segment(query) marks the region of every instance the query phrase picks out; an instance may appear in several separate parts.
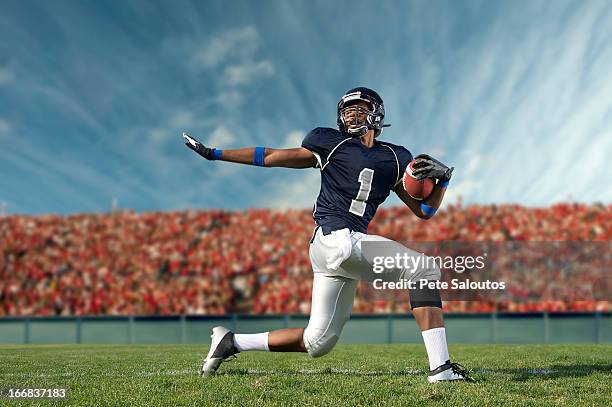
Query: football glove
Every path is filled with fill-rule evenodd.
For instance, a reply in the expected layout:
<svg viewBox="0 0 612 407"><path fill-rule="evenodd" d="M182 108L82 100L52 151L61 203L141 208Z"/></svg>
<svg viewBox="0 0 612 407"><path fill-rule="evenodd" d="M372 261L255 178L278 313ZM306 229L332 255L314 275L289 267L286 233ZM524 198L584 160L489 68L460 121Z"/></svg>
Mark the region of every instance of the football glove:
<svg viewBox="0 0 612 407"><path fill-rule="evenodd" d="M450 181L454 167L449 168L439 161L426 154L420 154L415 158L415 162L413 165L413 174L419 182L420 181L426 178L430 178L437 179L441 181Z"/></svg>
<svg viewBox="0 0 612 407"><path fill-rule="evenodd" d="M214 152L214 148L209 148L205 146L198 141L187 134L183 132L183 138L186 140L185 145L189 148L197 153L204 158L208 160L215 160Z"/></svg>

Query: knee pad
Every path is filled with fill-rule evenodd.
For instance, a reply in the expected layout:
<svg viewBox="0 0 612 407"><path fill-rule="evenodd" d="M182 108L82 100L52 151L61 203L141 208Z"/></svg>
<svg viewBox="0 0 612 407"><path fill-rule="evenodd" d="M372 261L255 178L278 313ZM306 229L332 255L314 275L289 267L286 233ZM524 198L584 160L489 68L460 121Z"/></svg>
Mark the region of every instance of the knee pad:
<svg viewBox="0 0 612 407"><path fill-rule="evenodd" d="M339 332L336 332L329 329L325 331L318 329L310 329L307 327L304 332L303 340L308 353L310 357L315 358L323 356L330 352L338 341L339 339Z"/></svg>
<svg viewBox="0 0 612 407"><path fill-rule="evenodd" d="M409 289L409 292L411 308L414 309L420 307L435 307L442 308L441 296L437 288L432 289L425 287L421 288Z"/></svg>

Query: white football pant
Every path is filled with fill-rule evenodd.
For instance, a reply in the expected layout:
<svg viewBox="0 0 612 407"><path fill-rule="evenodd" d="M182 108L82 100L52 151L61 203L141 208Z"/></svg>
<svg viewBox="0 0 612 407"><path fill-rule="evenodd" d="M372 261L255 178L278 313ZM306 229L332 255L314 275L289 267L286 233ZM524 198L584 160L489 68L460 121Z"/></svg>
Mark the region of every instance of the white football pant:
<svg viewBox="0 0 612 407"><path fill-rule="evenodd" d="M386 242L385 247L396 253L407 253L411 256L419 256L419 253L389 239L376 235L369 235L358 232L351 232L347 229L335 231L328 235L323 235L322 229L318 226L313 237L309 252L314 274L310 319L303 337L306 348L311 357L319 357L328 353L337 343L344 325L349 319L356 291L358 280L371 281L375 278L382 278L386 281L397 281L401 278L408 280L439 280L441 271L436 267L412 270L408 273L404 270L394 270L383 275L378 274L374 275L372 269L372 259L368 262L362 252L362 242Z"/></svg>

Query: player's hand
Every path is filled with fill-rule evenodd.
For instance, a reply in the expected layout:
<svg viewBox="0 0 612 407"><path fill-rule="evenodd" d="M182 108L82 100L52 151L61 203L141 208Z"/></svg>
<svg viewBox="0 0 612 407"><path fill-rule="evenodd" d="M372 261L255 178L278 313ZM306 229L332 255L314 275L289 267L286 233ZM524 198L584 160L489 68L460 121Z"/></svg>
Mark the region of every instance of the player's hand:
<svg viewBox="0 0 612 407"><path fill-rule="evenodd" d="M214 149L206 147L197 140L185 133L183 133L182 136L186 140L185 145L189 148L197 153L207 160L215 160L214 153Z"/></svg>
<svg viewBox="0 0 612 407"><path fill-rule="evenodd" d="M441 181L450 181L454 167L449 168L439 161L426 154L420 154L415 158L415 162L413 165L413 174L419 182L420 181L426 178L430 178L437 179Z"/></svg>

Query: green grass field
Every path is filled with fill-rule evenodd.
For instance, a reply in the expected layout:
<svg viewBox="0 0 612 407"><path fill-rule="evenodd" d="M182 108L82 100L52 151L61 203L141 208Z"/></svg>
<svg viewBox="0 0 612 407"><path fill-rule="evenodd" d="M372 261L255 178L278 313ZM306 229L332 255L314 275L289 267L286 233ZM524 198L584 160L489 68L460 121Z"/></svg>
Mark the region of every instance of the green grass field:
<svg viewBox="0 0 612 407"><path fill-rule="evenodd" d="M404 405L427 404L462 406L469 405L535 404L540 405L612 405L612 345L454 345L450 350L454 359L473 371L479 383L448 383L432 385L426 382L427 363L424 347L420 345L339 345L328 355L319 359L311 359L303 354L273 354L257 352L240 354L238 359L222 364L218 376L202 379L197 374L201 359L207 352L206 346L184 345L120 345L116 346L58 345L18 346L0 345L0 388L15 387L68 387L70 392L68 401L27 400L18 403L0 399L0 405L135 405L144 406L165 405L301 405Z"/></svg>

